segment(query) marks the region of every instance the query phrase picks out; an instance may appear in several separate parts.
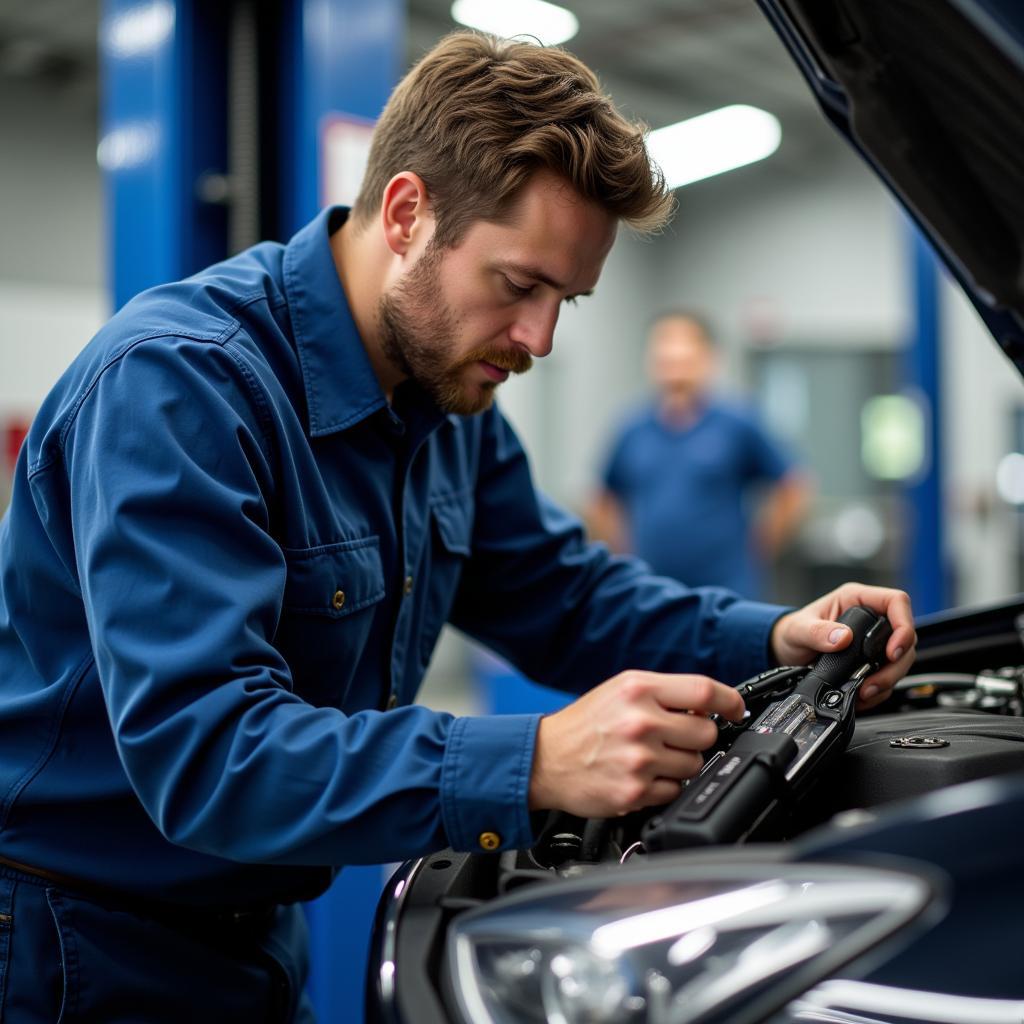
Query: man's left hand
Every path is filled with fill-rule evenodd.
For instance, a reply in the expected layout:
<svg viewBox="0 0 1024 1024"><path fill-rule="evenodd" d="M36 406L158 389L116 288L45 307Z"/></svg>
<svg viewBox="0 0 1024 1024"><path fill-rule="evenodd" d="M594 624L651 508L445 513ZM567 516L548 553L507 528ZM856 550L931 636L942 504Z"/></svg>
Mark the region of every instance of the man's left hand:
<svg viewBox="0 0 1024 1024"><path fill-rule="evenodd" d="M906 674L914 660L916 639L909 596L903 591L854 583L847 583L800 609L786 615L776 622L771 635L771 650L781 666L807 664L820 654L843 650L850 642L853 634L848 627L836 621L844 611L859 604L887 616L893 631L885 649L889 663L863 681L859 691L857 709L863 711L880 703L889 697L896 682Z"/></svg>

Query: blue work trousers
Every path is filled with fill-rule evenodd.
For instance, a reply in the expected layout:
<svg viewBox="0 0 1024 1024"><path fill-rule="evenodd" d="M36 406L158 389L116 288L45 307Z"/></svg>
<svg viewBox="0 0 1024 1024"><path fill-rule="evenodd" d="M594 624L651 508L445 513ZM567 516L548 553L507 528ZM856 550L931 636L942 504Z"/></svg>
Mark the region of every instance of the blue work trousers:
<svg viewBox="0 0 1024 1024"><path fill-rule="evenodd" d="M139 912L127 905L72 893L36 876L4 867L0 868L0 1020L5 1024L138 1024L313 1024L313 1013L304 992L308 961L308 936L301 906L282 906L258 914L229 916L178 907L165 916Z"/></svg>

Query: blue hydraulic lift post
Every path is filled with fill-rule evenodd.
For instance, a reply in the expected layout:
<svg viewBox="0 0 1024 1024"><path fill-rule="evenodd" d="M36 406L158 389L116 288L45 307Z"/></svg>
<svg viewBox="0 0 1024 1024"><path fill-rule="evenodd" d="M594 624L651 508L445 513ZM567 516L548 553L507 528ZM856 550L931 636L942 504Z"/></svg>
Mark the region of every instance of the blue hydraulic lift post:
<svg viewBox="0 0 1024 1024"><path fill-rule="evenodd" d="M282 71L280 111L290 129L290 145L285 145L280 170L281 224L284 235L289 236L310 220L324 204L322 133L325 119L334 113L372 121L378 117L404 65L405 0L287 0L282 44L285 49Z"/></svg>
<svg viewBox="0 0 1024 1024"><path fill-rule="evenodd" d="M195 182L206 171L224 172L226 157L224 46L225 22L221 5L203 5L191 0L103 0L100 27L102 119L98 157L104 172L107 278L114 310L144 288L183 277L225 256L227 218L224 209L200 202Z"/></svg>
<svg viewBox="0 0 1024 1024"><path fill-rule="evenodd" d="M951 605L943 528L942 429L940 278L940 266L929 242L914 226L908 224L907 237L910 259L913 317L910 342L906 354L906 378L912 389L924 399L925 458L921 473L907 483L905 491L909 516L909 530L905 571L906 583L916 615L941 610Z"/></svg>
<svg viewBox="0 0 1024 1024"><path fill-rule="evenodd" d="M323 134L326 119L333 114L368 120L377 119L404 65L405 0L286 0L281 43L280 115L287 129L278 170L281 236L288 237L314 216L324 203L324 171ZM385 866L359 866L344 869L326 894L306 907L311 935L311 967L308 991L320 1024L363 1021L364 1017L364 986L373 917L386 874Z"/></svg>

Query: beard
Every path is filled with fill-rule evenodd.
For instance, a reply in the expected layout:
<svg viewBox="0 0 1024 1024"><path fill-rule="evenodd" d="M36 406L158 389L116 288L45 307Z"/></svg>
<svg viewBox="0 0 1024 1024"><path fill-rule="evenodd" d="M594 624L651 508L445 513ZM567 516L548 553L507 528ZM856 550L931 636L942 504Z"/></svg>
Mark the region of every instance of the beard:
<svg viewBox="0 0 1024 1024"><path fill-rule="evenodd" d="M532 367L532 357L521 348L483 345L456 359L450 355L458 336L459 320L442 299L440 280L442 250L429 247L403 281L378 301L377 316L383 354L396 369L416 382L443 412L470 415L481 412L490 407L498 381L467 381L469 368L482 361L516 374L524 373Z"/></svg>

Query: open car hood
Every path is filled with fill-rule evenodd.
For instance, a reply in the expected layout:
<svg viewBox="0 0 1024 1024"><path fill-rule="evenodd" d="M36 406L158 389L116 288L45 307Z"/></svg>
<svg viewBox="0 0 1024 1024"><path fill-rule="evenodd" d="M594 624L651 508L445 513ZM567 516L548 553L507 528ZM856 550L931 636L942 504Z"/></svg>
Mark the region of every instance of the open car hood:
<svg viewBox="0 0 1024 1024"><path fill-rule="evenodd" d="M930 241L971 299L1004 351L1024 374L1024 2L1020 0L757 0L794 58L828 117L876 171Z"/></svg>

